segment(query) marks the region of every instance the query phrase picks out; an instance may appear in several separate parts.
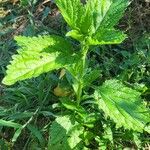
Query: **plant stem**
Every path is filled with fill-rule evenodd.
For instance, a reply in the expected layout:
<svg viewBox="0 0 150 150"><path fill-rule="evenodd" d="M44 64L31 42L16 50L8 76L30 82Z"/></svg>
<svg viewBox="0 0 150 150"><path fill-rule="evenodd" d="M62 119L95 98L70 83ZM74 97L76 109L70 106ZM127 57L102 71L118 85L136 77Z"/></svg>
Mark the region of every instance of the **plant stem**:
<svg viewBox="0 0 150 150"><path fill-rule="evenodd" d="M77 104L79 105L81 101L82 92L83 88L83 78L86 68L86 58L89 47L88 45L82 43L81 46L82 44L81 52L82 56L81 61L81 68L80 72L81 70L80 77L78 75L78 84L77 99Z"/></svg>
<svg viewBox="0 0 150 150"><path fill-rule="evenodd" d="M81 100L82 92L82 87L83 89L82 84L82 83L79 82L78 85L77 98L77 105L79 105Z"/></svg>

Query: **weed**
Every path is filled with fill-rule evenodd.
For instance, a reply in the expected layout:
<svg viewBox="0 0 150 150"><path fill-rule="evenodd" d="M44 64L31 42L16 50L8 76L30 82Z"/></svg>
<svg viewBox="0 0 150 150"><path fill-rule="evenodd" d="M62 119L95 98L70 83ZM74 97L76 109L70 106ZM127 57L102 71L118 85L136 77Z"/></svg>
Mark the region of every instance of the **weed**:
<svg viewBox="0 0 150 150"><path fill-rule="evenodd" d="M79 0L56 0L56 3L60 10L64 18L72 30L66 34L67 38L54 35L47 35L35 37L16 36L15 39L19 47L18 54L13 55L11 63L7 68L6 75L3 81L4 84L9 85L15 84L18 81L28 79L31 81L19 82L18 89L12 87L7 89L7 93L10 92L9 97L5 97L5 103L12 101L15 106L5 112L2 106L2 116L7 116L0 120L1 126L6 126L16 129L12 139L13 145L22 133L28 129L32 134L23 149L27 149L29 144L33 150L39 147L47 147L46 142L48 139L48 149L95 149L120 148L128 146L136 148L137 144L142 145L138 140L138 132L150 132L147 124L150 120L148 110L142 103L140 95L146 91L139 85L133 87L126 82L131 79L131 76L126 79L124 77L125 72L130 65L134 65L142 58L147 58L147 52L143 54L137 53L131 54L121 50L121 54L126 60L120 67L124 72L117 78L107 80L106 78L111 78L118 74L117 70L112 77L110 69L115 67L115 56L111 55L102 45L119 44L126 38L125 34L113 28L122 16L129 3L127 0L104 1L94 0L89 0L86 4L82 4ZM93 48L96 44L102 46L102 53L97 52L102 59L101 65L97 65L95 58L88 59L89 50L93 51L98 49ZM47 72L64 68L57 79L53 74L43 75L36 79L31 79ZM133 81L138 82L148 72L140 70L138 74L135 72L136 66L132 72L138 75ZM40 115L52 117L52 119L47 119L48 124L43 124L39 119ZM81 45L72 45L68 36L77 40ZM46 141L42 134L49 127L49 135L45 135ZM124 137L125 145L119 140L120 136ZM126 142L131 139L136 142ZM39 130L37 124L42 126ZM28 117L27 121L21 120ZM30 142L31 136L35 137ZM18 120L18 124L12 120ZM112 58L106 56L108 55L113 56ZM54 89L54 96L51 90ZM10 111L14 112L9 116ZM121 132L126 130L124 135ZM5 145L4 141L0 142ZM59 101L55 101L58 97ZM51 101L48 100L51 96ZM18 108L18 102L20 108ZM15 110L21 110L21 112Z"/></svg>

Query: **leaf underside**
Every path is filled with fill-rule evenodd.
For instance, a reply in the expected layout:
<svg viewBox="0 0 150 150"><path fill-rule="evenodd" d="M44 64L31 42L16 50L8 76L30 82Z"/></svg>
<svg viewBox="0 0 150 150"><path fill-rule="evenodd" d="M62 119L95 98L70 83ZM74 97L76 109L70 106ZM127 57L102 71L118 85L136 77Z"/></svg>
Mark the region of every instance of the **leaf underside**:
<svg viewBox="0 0 150 150"><path fill-rule="evenodd" d="M100 87L95 91L95 99L97 100L99 108L103 110L107 116L114 120L118 128L123 126L127 129L130 129L142 132L148 122L150 122L150 114L149 114L147 109L146 108L142 103L141 99L140 98L140 93L132 89L127 87L121 83L117 80L108 80Z"/></svg>
<svg viewBox="0 0 150 150"><path fill-rule="evenodd" d="M58 36L47 36L31 37L18 36L16 39L17 43L20 47L20 48L17 52L19 53L17 54L12 56L12 61L10 61L11 64L7 66L6 76L3 80L2 82L7 85L11 85L18 81L31 78L36 77L43 73L49 72L49 71L70 65L70 63L73 63L75 58L74 57L72 52L72 48L69 42L68 42L64 39Z"/></svg>

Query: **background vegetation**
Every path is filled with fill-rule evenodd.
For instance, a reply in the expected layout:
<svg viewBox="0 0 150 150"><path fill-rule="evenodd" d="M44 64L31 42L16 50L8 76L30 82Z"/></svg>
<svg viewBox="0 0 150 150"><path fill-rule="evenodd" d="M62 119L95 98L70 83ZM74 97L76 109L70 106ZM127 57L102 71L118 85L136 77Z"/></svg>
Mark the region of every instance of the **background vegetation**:
<svg viewBox="0 0 150 150"><path fill-rule="evenodd" d="M1 84L0 85L0 119L9 120L14 122L2 122L0 120L0 149L4 150L7 149L13 149L17 150L24 149L43 149L47 146L47 142L49 137L49 128L56 115L60 113L63 108L60 105L54 89L56 88L59 82L60 71L55 72L42 75L37 78L20 82L11 87L7 87ZM128 39L120 45L115 46L111 46L94 47L95 51L90 53L89 58L91 62L90 66L100 65L103 76L102 81L97 80L97 82L102 82L113 77L116 77L123 81L130 86L142 92L142 96L145 104L148 108L150 105L149 101L150 99L150 2L147 0L133 0L131 4L128 8L125 15L120 21L118 27L126 32L128 36ZM13 38L16 35L34 36L39 35L55 34L65 36L65 34L68 29L57 8L54 1L44 0L24 0L20 1L16 0L2 0L0 3L0 82L5 74L5 68L9 61L12 54L16 53L16 44ZM106 127L105 131L100 131L103 138L101 148L106 149L145 149L150 150L150 136L146 133L141 134L139 133L122 129L116 130L114 127L114 123L109 120L103 120ZM24 124L24 128L20 131L16 132L18 124ZM90 147L93 149L95 143L91 143ZM1 125L5 123L5 127Z"/></svg>

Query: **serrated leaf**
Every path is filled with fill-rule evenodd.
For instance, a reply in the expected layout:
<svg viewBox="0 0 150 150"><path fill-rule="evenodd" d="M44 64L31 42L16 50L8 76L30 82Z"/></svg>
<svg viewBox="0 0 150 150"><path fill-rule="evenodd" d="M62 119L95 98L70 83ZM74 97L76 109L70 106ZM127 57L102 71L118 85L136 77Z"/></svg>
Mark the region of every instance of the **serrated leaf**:
<svg viewBox="0 0 150 150"><path fill-rule="evenodd" d="M81 134L83 134L83 127L77 122L72 118L69 116L61 116L63 117L58 117L52 124L51 128L50 129L50 137L48 147L48 149L62 150L61 149L65 150L69 150L76 149L78 147L82 146L82 139L80 137Z"/></svg>
<svg viewBox="0 0 150 150"><path fill-rule="evenodd" d="M100 28L110 28L110 29L116 25L121 18L122 18L125 11L127 7L130 3L129 0L102 0L102 10L100 11L103 11L103 15L102 13L103 18L100 23Z"/></svg>
<svg viewBox="0 0 150 150"><path fill-rule="evenodd" d="M88 38L90 39L91 46L92 45L103 44L114 43L112 44L117 44L121 42L125 39L126 36L113 29L113 28L118 22L121 18L122 17L125 10L129 4L129 0L88 0L84 5L78 0L77 1L75 5L75 0L56 0L56 2L62 13L62 14L67 22L71 27L73 30L66 34L79 41L82 41ZM108 37L110 37L110 42L108 42ZM108 36L111 34L113 36ZM107 41L105 42L105 41L107 37ZM117 36L118 34L118 38L117 40ZM110 31L111 29L111 32L107 32ZM108 35L106 38L107 33ZM70 18L68 19L65 18ZM66 20L71 20L69 21Z"/></svg>
<svg viewBox="0 0 150 150"><path fill-rule="evenodd" d="M114 27L114 25L116 25L123 15L123 14L125 10L129 4L129 1L127 0L88 0L88 1L85 7L86 7L87 17L85 17L87 21L87 19L92 18L91 21L90 32L92 33L96 33L100 28L105 29L105 28L110 29Z"/></svg>
<svg viewBox="0 0 150 150"><path fill-rule="evenodd" d="M127 129L130 129L135 130L141 132L144 130L145 125L149 122L150 122L150 115L148 112L148 111L142 103L141 99L140 98L140 93L135 90L132 89L127 87L117 80L108 80L100 87L95 91L95 98L97 101L99 108L103 110L107 116L114 120L118 128L123 126Z"/></svg>
<svg viewBox="0 0 150 150"><path fill-rule="evenodd" d="M83 12L83 8L81 3L80 0L56 0L56 4L60 10L63 16L66 21L73 29L77 29L78 25L80 21L80 17Z"/></svg>
<svg viewBox="0 0 150 150"><path fill-rule="evenodd" d="M90 34L91 35L96 32L96 31L100 25L101 21L103 20L104 12L104 7L106 11L109 7L109 0L88 0L85 6L85 14L83 14L84 18L84 20L85 20L82 25L82 31L84 26L85 29L86 28L87 28L87 29ZM85 27L85 22L86 20L87 21L87 25L86 25L87 27ZM104 6L104 3L108 4Z"/></svg>
<svg viewBox="0 0 150 150"><path fill-rule="evenodd" d="M84 87L88 86L99 77L101 76L101 71L97 69L93 69L95 70L90 70L90 72L85 74L84 78L83 79L83 85Z"/></svg>
<svg viewBox="0 0 150 150"><path fill-rule="evenodd" d="M60 69L58 68L64 67L74 62L74 56L72 52L72 48L69 42L62 38L57 36L49 36L29 37L19 36L15 38L18 44L18 45L22 48L18 50L18 54L12 56L12 60L10 65L8 65L6 73L7 74L5 78L3 79L3 83L7 85L11 85L18 81L19 81L30 78L39 76L40 74L48 72L55 69Z"/></svg>
<svg viewBox="0 0 150 150"><path fill-rule="evenodd" d="M59 36L53 35L43 35L45 36L32 37L20 36L16 36L15 39L18 45L24 50L35 51L39 52L48 51L52 52L55 51L61 51L67 53L67 52L71 52L72 48L71 44L66 40L63 38ZM51 49L46 49L49 48Z"/></svg>
<svg viewBox="0 0 150 150"><path fill-rule="evenodd" d="M99 45L114 44L118 44L125 40L125 39L127 36L123 33L120 31L119 31L112 29L102 29L99 31L97 31L97 33L93 35L93 36L88 39L89 46L90 45Z"/></svg>

